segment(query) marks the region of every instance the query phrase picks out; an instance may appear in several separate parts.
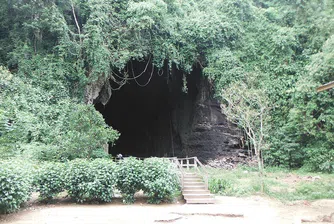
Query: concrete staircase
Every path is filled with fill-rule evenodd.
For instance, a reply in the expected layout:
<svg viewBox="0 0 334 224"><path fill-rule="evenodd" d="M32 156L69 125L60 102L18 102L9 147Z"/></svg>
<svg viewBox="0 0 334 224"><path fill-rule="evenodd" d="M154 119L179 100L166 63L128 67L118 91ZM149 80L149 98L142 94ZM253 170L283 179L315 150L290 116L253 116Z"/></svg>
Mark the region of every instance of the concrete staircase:
<svg viewBox="0 0 334 224"><path fill-rule="evenodd" d="M215 202L214 195L210 193L205 184L205 183L201 177L194 173L189 172L185 172L183 178L183 190L182 192L187 204L212 204Z"/></svg>

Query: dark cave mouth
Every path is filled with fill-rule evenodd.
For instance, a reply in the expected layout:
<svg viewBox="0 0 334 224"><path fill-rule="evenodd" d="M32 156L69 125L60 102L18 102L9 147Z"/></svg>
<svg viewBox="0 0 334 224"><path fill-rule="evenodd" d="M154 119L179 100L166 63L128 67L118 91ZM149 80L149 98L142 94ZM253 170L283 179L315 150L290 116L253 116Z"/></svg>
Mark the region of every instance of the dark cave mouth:
<svg viewBox="0 0 334 224"><path fill-rule="evenodd" d="M105 105L99 102L95 104L95 108L102 114L105 119L106 123L121 133L120 138L116 141L114 146L109 145L109 154L116 155L120 153L124 156L149 157L154 156L161 157L168 156L182 156L183 146L182 136L191 131L194 116L194 112L199 91L199 83L202 75L201 69L195 67L192 73L186 77L187 89L187 93L183 91L184 84L183 73L174 67L169 71L166 65L163 72L152 69L152 65L149 65L147 71L135 80L131 80L120 89L113 92L109 102ZM145 68L146 63L142 63L136 62L133 68L135 74L140 74ZM146 86L142 85L148 82Z"/></svg>

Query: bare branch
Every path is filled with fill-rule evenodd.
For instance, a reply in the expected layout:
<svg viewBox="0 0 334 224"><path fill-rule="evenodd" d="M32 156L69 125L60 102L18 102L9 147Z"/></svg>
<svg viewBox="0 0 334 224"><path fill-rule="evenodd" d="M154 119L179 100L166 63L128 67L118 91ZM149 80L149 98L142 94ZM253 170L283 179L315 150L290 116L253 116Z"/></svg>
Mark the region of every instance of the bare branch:
<svg viewBox="0 0 334 224"><path fill-rule="evenodd" d="M76 28L77 26L80 42L81 45L82 43L81 32L80 27L78 22L77 17L75 13L75 10L73 2L72 3L71 5L72 9L72 13L76 24Z"/></svg>

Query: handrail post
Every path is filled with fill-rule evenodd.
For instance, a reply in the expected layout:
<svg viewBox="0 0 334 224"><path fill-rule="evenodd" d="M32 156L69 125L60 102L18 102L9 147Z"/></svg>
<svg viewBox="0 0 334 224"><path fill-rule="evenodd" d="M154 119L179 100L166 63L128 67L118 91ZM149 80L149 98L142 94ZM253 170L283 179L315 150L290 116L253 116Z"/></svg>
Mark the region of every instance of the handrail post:
<svg viewBox="0 0 334 224"><path fill-rule="evenodd" d="M189 170L189 159L187 158L186 162L187 160L187 170Z"/></svg>

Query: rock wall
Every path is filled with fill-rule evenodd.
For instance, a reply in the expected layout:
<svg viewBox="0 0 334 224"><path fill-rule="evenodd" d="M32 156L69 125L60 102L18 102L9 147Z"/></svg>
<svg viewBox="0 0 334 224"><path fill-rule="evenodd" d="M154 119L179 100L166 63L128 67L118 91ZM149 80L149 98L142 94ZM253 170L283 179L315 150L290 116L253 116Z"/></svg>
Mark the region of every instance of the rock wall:
<svg viewBox="0 0 334 224"><path fill-rule="evenodd" d="M94 102L95 106L103 115L107 123L121 132L121 136L114 147L109 149L109 153L115 155L119 153L130 156L146 157L155 156L161 157L166 156L189 157L196 156L203 162L222 157L229 157L244 151L240 146L242 135L241 131L233 124L231 124L221 112L219 101L214 99L214 93L212 85L202 74L200 67L194 67L192 73L186 76L186 90L184 81L185 75L173 65L171 71L166 65L163 77L155 73L147 86L141 87L134 82L130 82L117 91L111 92L110 82L104 83L101 79L87 89L87 103ZM146 64L137 63L135 67L135 74L140 73ZM150 78L150 71L143 75L139 81L143 83Z"/></svg>
<svg viewBox="0 0 334 224"><path fill-rule="evenodd" d="M206 78L202 76L200 71L196 71L200 74L191 74L188 79L188 95L183 97L178 102L181 106L175 108L173 119L173 125L175 132L181 140L181 146L182 150L177 152L178 156L189 156L187 157L197 156L201 161L206 162L209 160L221 157L226 157L233 156L245 151L242 147L242 133L238 127L227 120L225 115L222 114L219 102L213 98L214 93L212 86Z"/></svg>

